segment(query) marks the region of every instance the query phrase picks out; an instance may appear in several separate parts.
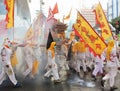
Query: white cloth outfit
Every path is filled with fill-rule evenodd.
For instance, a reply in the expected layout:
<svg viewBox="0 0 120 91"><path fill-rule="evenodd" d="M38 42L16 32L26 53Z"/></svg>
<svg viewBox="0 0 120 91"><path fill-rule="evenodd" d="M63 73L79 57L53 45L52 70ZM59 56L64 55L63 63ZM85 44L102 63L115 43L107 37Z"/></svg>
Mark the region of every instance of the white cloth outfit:
<svg viewBox="0 0 120 91"><path fill-rule="evenodd" d="M95 65L94 69L92 73L92 75L96 76L98 72L103 73L103 61L101 57L97 56L95 56L97 57L93 56L93 60L95 61Z"/></svg>
<svg viewBox="0 0 120 91"><path fill-rule="evenodd" d="M116 53L116 48L114 47L111 52L110 55L110 60L107 60L107 64L106 65L107 69L107 73L103 78L103 80L108 80L109 79L110 88L111 87L113 87L115 82L115 78L117 74L118 70L117 68L120 67ZM106 48L103 54L105 57L106 55L105 56L106 50Z"/></svg>
<svg viewBox="0 0 120 91"><path fill-rule="evenodd" d="M75 55L76 67L75 68L77 72L80 72L80 66L84 67L83 68L83 71L86 72L86 68L85 57L85 52L76 52Z"/></svg>
<svg viewBox="0 0 120 91"><path fill-rule="evenodd" d="M88 49L88 47L85 53L85 56L86 66L92 69L93 61L92 54Z"/></svg>
<svg viewBox="0 0 120 91"><path fill-rule="evenodd" d="M6 74L7 74L12 83L15 85L17 84L17 80L16 80L15 76L11 63L10 58L12 54L12 50L8 48L4 47L1 52L2 62L2 71L0 75L0 86L2 83L6 78Z"/></svg>
<svg viewBox="0 0 120 91"><path fill-rule="evenodd" d="M34 53L32 47L28 46L24 47L24 50L25 60L27 68L23 73L24 76L26 76L30 74L31 74L32 76L31 71L32 73L33 63L35 59Z"/></svg>
<svg viewBox="0 0 120 91"><path fill-rule="evenodd" d="M59 72L60 78L62 80L66 80L67 78L67 70L69 70L68 61L66 61L67 57L66 59L67 55L67 48L64 44L62 45L61 46L61 47L59 51L57 52L61 52L57 54L57 60Z"/></svg>
<svg viewBox="0 0 120 91"><path fill-rule="evenodd" d="M66 61L67 53L68 51L66 46L64 45L61 46L61 51L60 49L62 56L61 54L61 59L59 60L60 62L59 63L61 67L65 70L69 70L68 62Z"/></svg>
<svg viewBox="0 0 120 91"><path fill-rule="evenodd" d="M58 69L57 65L55 61L55 55L52 59L52 54L51 50L48 50L48 62L45 68L47 71L44 75L45 77L49 77L49 76L53 75L54 80L58 80L59 78Z"/></svg>

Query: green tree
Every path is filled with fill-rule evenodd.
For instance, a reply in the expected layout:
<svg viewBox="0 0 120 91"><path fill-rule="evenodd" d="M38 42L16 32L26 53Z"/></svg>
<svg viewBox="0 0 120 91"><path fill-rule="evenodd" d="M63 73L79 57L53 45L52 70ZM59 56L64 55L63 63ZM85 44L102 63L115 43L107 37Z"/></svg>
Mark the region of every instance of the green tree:
<svg viewBox="0 0 120 91"><path fill-rule="evenodd" d="M120 28L120 17L116 17L118 18L112 19L112 21L110 22L113 26L114 27L116 28L116 34L119 34Z"/></svg>

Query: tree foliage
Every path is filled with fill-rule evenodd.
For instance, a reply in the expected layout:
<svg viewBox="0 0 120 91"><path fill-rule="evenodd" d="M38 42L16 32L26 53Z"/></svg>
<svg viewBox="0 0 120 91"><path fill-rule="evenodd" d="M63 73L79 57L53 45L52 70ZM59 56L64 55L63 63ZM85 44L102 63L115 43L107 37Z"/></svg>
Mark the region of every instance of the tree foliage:
<svg viewBox="0 0 120 91"><path fill-rule="evenodd" d="M110 22L113 26L114 27L116 28L116 34L118 34L120 30L120 17L116 17L118 18L112 19L112 21Z"/></svg>

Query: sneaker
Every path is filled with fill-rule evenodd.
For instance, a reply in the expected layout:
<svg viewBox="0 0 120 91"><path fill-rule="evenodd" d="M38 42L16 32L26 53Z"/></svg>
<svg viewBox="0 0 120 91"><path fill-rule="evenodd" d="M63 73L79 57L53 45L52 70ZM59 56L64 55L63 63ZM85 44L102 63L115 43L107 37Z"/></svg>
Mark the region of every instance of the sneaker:
<svg viewBox="0 0 120 91"><path fill-rule="evenodd" d="M104 87L105 83L105 81L103 80L101 80L101 86Z"/></svg>
<svg viewBox="0 0 120 91"><path fill-rule="evenodd" d="M54 80L55 85L56 84L61 82L59 79L58 80Z"/></svg>
<svg viewBox="0 0 120 91"><path fill-rule="evenodd" d="M22 86L22 84L18 82L14 87L15 88L23 87Z"/></svg>
<svg viewBox="0 0 120 91"><path fill-rule="evenodd" d="M110 91L115 91L113 90L119 89L117 87L113 86L114 87L110 87Z"/></svg>
<svg viewBox="0 0 120 91"><path fill-rule="evenodd" d="M92 81L97 81L97 79L93 74L92 77Z"/></svg>

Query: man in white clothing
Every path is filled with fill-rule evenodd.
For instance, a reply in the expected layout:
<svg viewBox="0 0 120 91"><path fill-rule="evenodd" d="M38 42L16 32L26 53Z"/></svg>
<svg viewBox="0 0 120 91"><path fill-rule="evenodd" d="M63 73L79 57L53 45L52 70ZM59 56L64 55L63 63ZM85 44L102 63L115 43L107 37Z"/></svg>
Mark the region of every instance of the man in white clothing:
<svg viewBox="0 0 120 91"><path fill-rule="evenodd" d="M52 42L50 46L47 51L49 52L47 52L48 54L48 62L45 68L47 71L44 75L46 77L48 77L52 75L54 79L55 84L56 83L60 82L59 78L60 79L58 72L58 67L55 61L55 49L54 48L56 44L55 42Z"/></svg>
<svg viewBox="0 0 120 91"><path fill-rule="evenodd" d="M115 84L115 78L117 74L118 70L118 67L120 67L116 53L116 47L114 45L114 41L110 41L109 43L108 41L108 46L103 53L102 56L106 58L107 62L106 66L107 70L107 74L102 78L101 85L104 86L104 82L107 80L109 80L110 86L110 91L113 91L118 88L114 86Z"/></svg>
<svg viewBox="0 0 120 91"><path fill-rule="evenodd" d="M10 45L11 43L9 39L8 38L4 40L4 42L3 47L1 52L2 62L2 71L0 75L0 86L5 79L6 78L6 74L7 74L9 78L14 85L14 87L21 87L21 86L20 82L19 84L15 77L15 75L12 67L10 58L12 55L12 50L10 49Z"/></svg>

